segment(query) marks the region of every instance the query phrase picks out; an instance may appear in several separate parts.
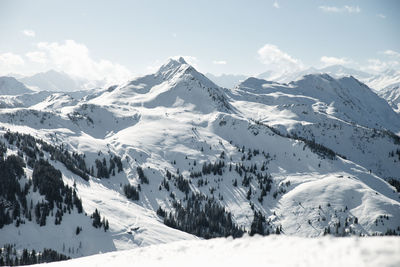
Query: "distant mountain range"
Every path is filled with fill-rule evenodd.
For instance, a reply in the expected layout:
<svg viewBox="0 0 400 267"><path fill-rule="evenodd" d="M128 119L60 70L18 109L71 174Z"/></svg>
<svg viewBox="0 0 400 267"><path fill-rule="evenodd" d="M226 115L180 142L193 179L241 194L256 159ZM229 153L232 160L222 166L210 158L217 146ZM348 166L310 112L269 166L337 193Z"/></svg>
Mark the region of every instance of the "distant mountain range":
<svg viewBox="0 0 400 267"><path fill-rule="evenodd" d="M74 78L67 74L63 72L59 72L54 70L48 70L50 71L42 72L38 73L31 76L27 76L16 78L21 82L32 89L38 91L66 92L71 92L75 91L91 89L101 87L105 85L105 81L90 81L85 79L79 78Z"/></svg>
<svg viewBox="0 0 400 267"><path fill-rule="evenodd" d="M255 76L256 77L261 79L283 83L287 83L301 79L304 76L310 74L321 74L326 73L335 78L339 78L348 76L352 76L366 84L374 90L379 91L389 86L400 82L400 71L388 70L378 74L372 74L339 65L334 65L319 69L317 69L312 67L302 71L296 72L290 72L282 74L278 74L272 71L267 71ZM248 77L243 75L234 75L224 74L217 76L208 73L206 76L219 85L228 88L232 88Z"/></svg>

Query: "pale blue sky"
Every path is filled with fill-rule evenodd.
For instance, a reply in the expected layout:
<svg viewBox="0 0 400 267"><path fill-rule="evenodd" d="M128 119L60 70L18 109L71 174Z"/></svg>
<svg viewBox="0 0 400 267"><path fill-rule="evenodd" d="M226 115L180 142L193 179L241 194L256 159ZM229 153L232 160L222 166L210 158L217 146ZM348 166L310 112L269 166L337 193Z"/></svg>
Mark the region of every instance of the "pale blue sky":
<svg viewBox="0 0 400 267"><path fill-rule="evenodd" d="M313 66L317 67L337 63L372 71L388 68L400 68L400 1L393 0L333 1L312 0L308 1L286 1L282 0L248 1L115 1L38 0L34 1L0 0L0 74L12 72L29 73L54 68L78 75L99 76L118 71L124 75L149 72L169 57L180 55L186 56L200 71L216 73L256 74L273 68L283 72Z"/></svg>

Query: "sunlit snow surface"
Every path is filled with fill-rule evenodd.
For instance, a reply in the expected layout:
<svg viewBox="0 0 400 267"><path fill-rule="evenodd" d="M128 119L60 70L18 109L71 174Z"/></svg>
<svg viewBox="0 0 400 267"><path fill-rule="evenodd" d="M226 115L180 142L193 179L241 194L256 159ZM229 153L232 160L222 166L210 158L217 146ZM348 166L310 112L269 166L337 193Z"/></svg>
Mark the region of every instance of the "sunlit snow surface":
<svg viewBox="0 0 400 267"><path fill-rule="evenodd" d="M246 237L234 240L221 238L209 240L187 241L182 241L117 252L108 253L61 262L52 263L45 266L148 266L171 266L175 267L184 266L303 266L311 267L316 266L377 266L381 267L390 266L400 266L400 239L395 237L341 238L305 238L278 236L257 237Z"/></svg>

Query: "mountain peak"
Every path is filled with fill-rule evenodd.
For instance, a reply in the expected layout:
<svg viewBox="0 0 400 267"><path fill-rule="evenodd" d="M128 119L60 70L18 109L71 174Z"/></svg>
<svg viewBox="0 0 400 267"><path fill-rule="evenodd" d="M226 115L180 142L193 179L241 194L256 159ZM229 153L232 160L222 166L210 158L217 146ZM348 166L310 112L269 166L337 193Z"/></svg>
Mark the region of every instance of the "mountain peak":
<svg viewBox="0 0 400 267"><path fill-rule="evenodd" d="M176 60L180 63L183 64L187 64L187 63L184 59L183 57L180 57Z"/></svg>
<svg viewBox="0 0 400 267"><path fill-rule="evenodd" d="M335 80L333 77L326 73L315 73L313 74L307 74L305 75L300 79L299 80L290 82L289 84L311 84L309 83L313 84L321 82L334 82Z"/></svg>
<svg viewBox="0 0 400 267"><path fill-rule="evenodd" d="M188 64L184 59L183 57L175 58L177 57L170 57L167 62L160 67L160 71L162 69L168 69L180 67L182 65Z"/></svg>

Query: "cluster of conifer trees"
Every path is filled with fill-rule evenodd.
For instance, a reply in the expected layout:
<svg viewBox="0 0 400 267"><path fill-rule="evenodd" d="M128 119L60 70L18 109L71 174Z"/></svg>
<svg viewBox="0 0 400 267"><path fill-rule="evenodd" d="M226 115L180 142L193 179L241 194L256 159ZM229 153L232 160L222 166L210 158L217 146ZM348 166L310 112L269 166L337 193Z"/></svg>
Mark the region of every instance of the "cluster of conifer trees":
<svg viewBox="0 0 400 267"><path fill-rule="evenodd" d="M205 197L204 195L192 193L186 200L185 205L177 201L173 201L174 211L169 213L165 211L160 207L156 213L164 218L164 223L168 226L208 239L210 238L231 236L236 237L241 237L244 231L233 222L231 213L226 211L215 199Z"/></svg>
<svg viewBox="0 0 400 267"><path fill-rule="evenodd" d="M0 248L0 266L10 266L29 265L59 261L67 260L71 258L65 255L51 249L45 249L41 252L37 252L34 250L28 251L27 249L23 249L22 254L18 255L16 251L15 245L7 244L2 248Z"/></svg>

